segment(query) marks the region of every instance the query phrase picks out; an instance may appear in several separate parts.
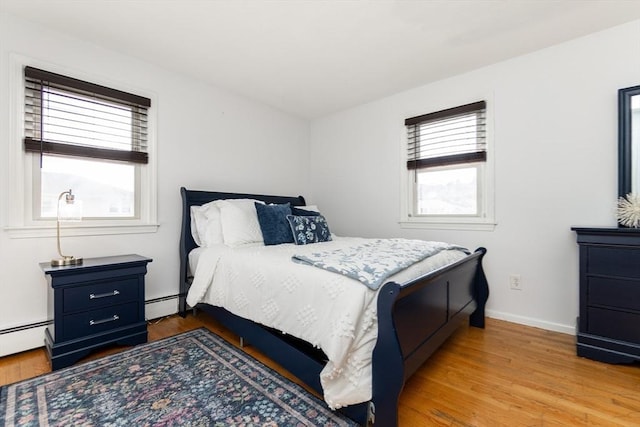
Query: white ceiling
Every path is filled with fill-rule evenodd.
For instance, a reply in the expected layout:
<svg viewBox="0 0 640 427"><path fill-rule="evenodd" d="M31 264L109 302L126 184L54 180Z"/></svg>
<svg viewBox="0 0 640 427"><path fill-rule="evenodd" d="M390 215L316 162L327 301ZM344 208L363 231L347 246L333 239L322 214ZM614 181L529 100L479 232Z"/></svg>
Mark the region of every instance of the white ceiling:
<svg viewBox="0 0 640 427"><path fill-rule="evenodd" d="M434 81L640 18L640 0L287 0L0 0L0 10L88 41L208 82L305 118L315 118Z"/></svg>

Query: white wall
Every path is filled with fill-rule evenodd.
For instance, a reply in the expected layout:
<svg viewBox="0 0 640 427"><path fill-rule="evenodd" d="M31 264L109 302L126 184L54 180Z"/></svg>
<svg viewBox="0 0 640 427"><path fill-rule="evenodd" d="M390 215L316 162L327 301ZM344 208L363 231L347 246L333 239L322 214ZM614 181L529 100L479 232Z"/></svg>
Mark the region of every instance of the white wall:
<svg viewBox="0 0 640 427"><path fill-rule="evenodd" d="M315 201L327 216L330 225L338 234L387 237L396 236L457 242L471 248L485 246L489 251L484 261L491 292L488 304L489 316L573 334L578 308L578 252L571 226L615 226L615 206L617 194L617 89L640 84L640 20L631 23L471 72L411 90L314 121L311 126L311 188ZM486 98L493 107L493 132L490 149L495 150L495 191L497 226L493 232L415 230L401 229L399 225L402 134L404 118ZM508 276L513 273L521 275L524 290L509 290Z"/></svg>
<svg viewBox="0 0 640 427"><path fill-rule="evenodd" d="M308 190L308 122L288 115L225 91L122 55L8 16L0 15L0 330L47 320L46 301L46 281L37 263L56 257L55 238L10 238L4 228L8 226L9 181L9 145L23 143L10 137L9 93L10 55L16 54L92 76L97 76L155 95L157 119L158 218L160 225L156 233L131 235L66 237L63 247L76 256L92 257L126 253L137 253L153 258L147 277L146 298L151 299L178 294L178 243L181 217L179 187L214 190L299 195ZM44 345L42 327L26 331L0 335L0 355ZM178 304L174 301L157 308L147 307L147 316L157 316L175 312Z"/></svg>
<svg viewBox="0 0 640 427"><path fill-rule="evenodd" d="M155 94L158 111L158 203L159 231L149 234L65 238L65 249L85 257L137 252L153 258L147 277L147 300L178 293L179 187L314 196L308 200L321 206L335 232L344 235L412 237L456 242L471 248L484 245L489 251L485 263L491 287L490 316L572 333L577 313L577 248L571 226L613 226L617 183L617 119L616 90L640 83L640 20L629 24L399 94L308 123L220 89L58 33L0 14L0 227L7 227L9 145L22 143L10 138L9 55L14 53L125 84ZM482 98L493 104L494 135L497 227L491 232L418 230L401 229L398 224L403 119ZM14 239L0 229L0 330L46 320L46 282L37 264L56 255L54 238ZM0 335L0 355L42 345L42 329ZM522 274L524 291L508 290L508 274ZM147 311L158 315L176 311L173 303Z"/></svg>

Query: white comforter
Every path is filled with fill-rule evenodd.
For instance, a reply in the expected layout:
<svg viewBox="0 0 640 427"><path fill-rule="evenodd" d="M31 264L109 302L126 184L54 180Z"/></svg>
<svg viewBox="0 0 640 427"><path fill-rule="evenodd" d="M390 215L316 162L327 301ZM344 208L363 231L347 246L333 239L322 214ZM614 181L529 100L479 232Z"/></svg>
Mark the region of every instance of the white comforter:
<svg viewBox="0 0 640 427"><path fill-rule="evenodd" d="M193 306L201 302L222 307L237 315L279 330L302 339L323 350L329 359L320 377L326 403L333 409L370 400L372 391L371 372L371 360L377 337L376 297L377 293L356 280L311 266L292 262L291 256L342 248L364 243L367 239L353 238L335 238L331 241L303 246L288 244L272 246L256 245L233 248L222 245L196 249L190 254L191 270L196 273L187 297L188 304ZM388 279L401 283L463 258L466 253L458 250L445 250L394 275Z"/></svg>

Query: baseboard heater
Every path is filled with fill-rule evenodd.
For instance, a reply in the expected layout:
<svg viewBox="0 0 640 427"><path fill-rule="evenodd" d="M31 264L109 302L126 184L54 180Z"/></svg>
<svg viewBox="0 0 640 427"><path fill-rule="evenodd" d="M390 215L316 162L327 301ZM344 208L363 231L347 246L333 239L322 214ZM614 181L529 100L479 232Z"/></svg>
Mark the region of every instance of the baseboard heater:
<svg viewBox="0 0 640 427"><path fill-rule="evenodd" d="M53 323L53 320L46 320L42 321L3 329L0 329L0 335L8 334L41 327L46 326ZM177 294L146 300L145 305L177 299L180 295ZM176 310L177 313L177 307Z"/></svg>

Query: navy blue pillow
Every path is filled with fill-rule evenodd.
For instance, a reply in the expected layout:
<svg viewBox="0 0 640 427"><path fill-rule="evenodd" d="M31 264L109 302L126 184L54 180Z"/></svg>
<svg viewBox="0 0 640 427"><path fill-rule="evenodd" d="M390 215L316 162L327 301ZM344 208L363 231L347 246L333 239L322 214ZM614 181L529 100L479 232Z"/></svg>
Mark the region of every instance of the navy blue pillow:
<svg viewBox="0 0 640 427"><path fill-rule="evenodd" d="M321 214L318 212L312 211L292 206L291 209L291 214L295 216L318 216Z"/></svg>
<svg viewBox="0 0 640 427"><path fill-rule="evenodd" d="M293 243L294 241L289 222L287 220L287 215L291 215L291 208L289 203L279 205L277 204L265 204L255 203L256 210L265 245L276 245L284 243Z"/></svg>

